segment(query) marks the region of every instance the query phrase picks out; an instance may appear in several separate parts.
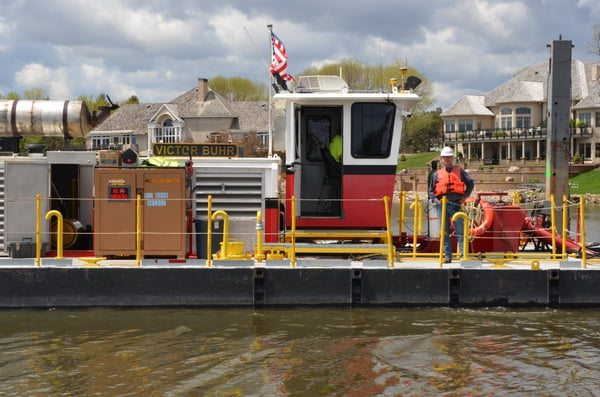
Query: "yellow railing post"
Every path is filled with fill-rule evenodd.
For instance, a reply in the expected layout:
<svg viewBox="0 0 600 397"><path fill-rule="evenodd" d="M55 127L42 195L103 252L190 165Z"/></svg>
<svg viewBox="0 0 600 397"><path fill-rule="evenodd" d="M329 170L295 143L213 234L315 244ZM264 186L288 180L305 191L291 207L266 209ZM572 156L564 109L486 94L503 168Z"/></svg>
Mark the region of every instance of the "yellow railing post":
<svg viewBox="0 0 600 397"><path fill-rule="evenodd" d="M220 258L227 259L229 255L228 250L228 246L229 218L228 214L222 210L218 210L213 213L210 221L215 220L220 216L223 217L223 240L221 244L222 245Z"/></svg>
<svg viewBox="0 0 600 397"><path fill-rule="evenodd" d="M469 252L468 245L469 247L468 232L468 217L466 213L462 212L456 212L452 217L452 221L455 222L458 218L462 218L463 220L463 251L462 249L463 254L462 259L465 260L468 258Z"/></svg>
<svg viewBox="0 0 600 397"><path fill-rule="evenodd" d="M400 239L402 236L405 217L405 210L406 196L406 192L402 190L400 197L400 206L399 227L399 233Z"/></svg>
<svg viewBox="0 0 600 397"><path fill-rule="evenodd" d="M206 263L207 267L210 267L212 263L212 195L208 195L207 202L207 214L208 212L207 223L206 250L207 254Z"/></svg>
<svg viewBox="0 0 600 397"><path fill-rule="evenodd" d="M41 251L42 247L41 238L41 195L37 193L36 198L36 256L35 265L39 267L41 264Z"/></svg>
<svg viewBox="0 0 600 397"><path fill-rule="evenodd" d="M390 217L391 213L390 212L390 203L389 205L390 198L387 196L383 196L385 212L386 228L386 236L388 247L388 263L390 268L394 268L394 248L392 236Z"/></svg>
<svg viewBox="0 0 600 397"><path fill-rule="evenodd" d="M512 191L512 205L517 206L519 206L521 202L521 196L519 192L514 191L513 193Z"/></svg>
<svg viewBox="0 0 600 397"><path fill-rule="evenodd" d="M255 258L258 262L262 262L265 256L263 253L262 243L264 226L262 220L262 211L257 211L256 231L256 235L257 243L255 251Z"/></svg>
<svg viewBox="0 0 600 397"><path fill-rule="evenodd" d="M419 199L419 195L417 193L415 196L415 201L410 205L410 209L413 209L413 241L413 259L416 255L418 236L421 230L422 218L422 206Z"/></svg>
<svg viewBox="0 0 600 397"><path fill-rule="evenodd" d="M441 205L442 209L441 213L440 230L440 236L439 259L439 266L443 268L444 249L443 245L446 237L445 229L446 221L447 223L446 216L446 210L447 200L446 195L442 197Z"/></svg>
<svg viewBox="0 0 600 397"><path fill-rule="evenodd" d="M561 248L562 258L564 261L567 257L567 253L566 250L568 222L567 215L567 196L563 194L562 203L562 232L561 230L562 241Z"/></svg>
<svg viewBox="0 0 600 397"><path fill-rule="evenodd" d="M139 193L136 198L136 266L141 266L141 235L142 237L141 229L142 207L142 201L141 196Z"/></svg>
<svg viewBox="0 0 600 397"><path fill-rule="evenodd" d="M292 222L291 237L291 242L290 261L291 267L295 267L296 263L295 252L295 244L296 222L296 200L295 196L291 196L291 207L292 205L291 212L292 210L291 218Z"/></svg>
<svg viewBox="0 0 600 397"><path fill-rule="evenodd" d="M586 235L584 215L584 201L585 203L584 197L580 197L580 203L579 201L580 209L580 222L581 232L582 262L583 269L587 269L587 263L586 240Z"/></svg>
<svg viewBox="0 0 600 397"><path fill-rule="evenodd" d="M57 252L56 259L64 259L63 252L63 216L59 211L55 210L51 210L46 213L45 218L46 220L50 220L52 216L56 216L57 226L57 238L56 242L57 248Z"/></svg>
<svg viewBox="0 0 600 397"><path fill-rule="evenodd" d="M555 203L555 199L554 194L551 194L550 198L551 220L551 224L552 246L552 259L556 258L556 224Z"/></svg>

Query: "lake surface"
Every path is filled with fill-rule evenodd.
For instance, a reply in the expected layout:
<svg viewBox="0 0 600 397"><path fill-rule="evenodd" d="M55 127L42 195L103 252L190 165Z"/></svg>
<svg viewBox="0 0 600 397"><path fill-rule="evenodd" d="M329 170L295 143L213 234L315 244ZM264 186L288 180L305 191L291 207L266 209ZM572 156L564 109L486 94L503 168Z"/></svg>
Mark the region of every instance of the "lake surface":
<svg viewBox="0 0 600 397"><path fill-rule="evenodd" d="M496 308L473 310L441 308L408 309L390 308L295 308L262 310L244 309L179 309L119 310L107 309L73 310L21 310L0 312L0 396L440 396L594 396L600 394L600 310L512 310Z"/></svg>
<svg viewBox="0 0 600 397"><path fill-rule="evenodd" d="M175 308L171 309L0 310L0 396L329 396L600 396L600 310L522 310L495 308L473 310L442 308L318 308L252 309ZM600 206L586 206L586 225L588 241L600 241Z"/></svg>

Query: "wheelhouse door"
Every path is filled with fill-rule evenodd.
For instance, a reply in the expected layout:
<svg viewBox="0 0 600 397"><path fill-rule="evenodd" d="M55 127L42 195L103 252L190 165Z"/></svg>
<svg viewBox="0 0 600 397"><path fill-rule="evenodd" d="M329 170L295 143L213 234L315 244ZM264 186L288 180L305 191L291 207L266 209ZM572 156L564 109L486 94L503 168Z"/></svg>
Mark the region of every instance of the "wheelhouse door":
<svg viewBox="0 0 600 397"><path fill-rule="evenodd" d="M299 194L299 201L300 217L340 217L342 213L342 161L337 161L330 155L329 146L334 137L338 134L342 137L342 106L333 106L331 107L302 107L300 114L300 156L301 162L300 185L296 190Z"/></svg>

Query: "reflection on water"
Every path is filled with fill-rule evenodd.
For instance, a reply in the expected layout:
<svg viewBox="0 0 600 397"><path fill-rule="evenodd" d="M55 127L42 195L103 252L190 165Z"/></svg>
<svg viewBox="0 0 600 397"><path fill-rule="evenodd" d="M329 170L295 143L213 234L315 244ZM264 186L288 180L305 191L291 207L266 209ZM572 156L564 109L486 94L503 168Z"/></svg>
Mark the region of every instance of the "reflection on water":
<svg viewBox="0 0 600 397"><path fill-rule="evenodd" d="M6 311L0 312L0 396L386 396L541 395L564 396L595 395L600 388L600 313L592 310L579 311L492 309L483 310L368 308L301 308L260 310L244 309L193 309Z"/></svg>

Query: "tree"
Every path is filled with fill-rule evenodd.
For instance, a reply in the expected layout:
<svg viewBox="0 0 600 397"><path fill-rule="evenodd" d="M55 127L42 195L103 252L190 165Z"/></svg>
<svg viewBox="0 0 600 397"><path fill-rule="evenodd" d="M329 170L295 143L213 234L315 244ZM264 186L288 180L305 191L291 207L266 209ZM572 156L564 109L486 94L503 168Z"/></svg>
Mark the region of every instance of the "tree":
<svg viewBox="0 0 600 397"><path fill-rule="evenodd" d="M406 121L402 138L403 145L402 146L403 152L426 152L437 146L441 143L441 134L443 123L441 116L442 110L440 107L435 110L423 113L419 115L410 117Z"/></svg>
<svg viewBox="0 0 600 397"><path fill-rule="evenodd" d="M138 97L136 96L138 95L133 94L132 96L127 99L127 100L122 103L124 104L139 104L140 102Z"/></svg>
<svg viewBox="0 0 600 397"><path fill-rule="evenodd" d="M249 79L238 77L227 78L222 76L217 76L209 80L208 84L213 91L221 95L230 101L253 101L266 100L268 97L268 93L266 84L259 82L255 82Z"/></svg>
<svg viewBox="0 0 600 397"><path fill-rule="evenodd" d="M376 66L365 64L358 60L350 58L346 58L338 63L334 63L325 65L320 68L310 68L300 73L300 75L341 75L343 79L347 82L350 89L355 90L372 90L385 91L390 89L390 79L395 77L400 85L402 76L399 68L407 67L406 78L412 75L421 79L421 83L414 91L423 99L411 110L413 113L424 111L434 103L432 85L422 74L415 69L405 66L409 63L405 60L395 59L392 65L385 66L379 65Z"/></svg>
<svg viewBox="0 0 600 397"><path fill-rule="evenodd" d="M47 100L50 98L49 97L43 88L33 88L29 90L25 90L23 93L24 98L28 100Z"/></svg>
<svg viewBox="0 0 600 397"><path fill-rule="evenodd" d="M587 44L588 52L597 56L600 57L600 24L594 24L593 28L592 41Z"/></svg>
<svg viewBox="0 0 600 397"><path fill-rule="evenodd" d="M20 95L13 91L10 91L7 95L5 99L12 100L18 100L20 99Z"/></svg>

